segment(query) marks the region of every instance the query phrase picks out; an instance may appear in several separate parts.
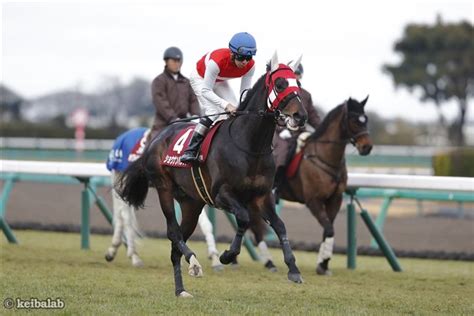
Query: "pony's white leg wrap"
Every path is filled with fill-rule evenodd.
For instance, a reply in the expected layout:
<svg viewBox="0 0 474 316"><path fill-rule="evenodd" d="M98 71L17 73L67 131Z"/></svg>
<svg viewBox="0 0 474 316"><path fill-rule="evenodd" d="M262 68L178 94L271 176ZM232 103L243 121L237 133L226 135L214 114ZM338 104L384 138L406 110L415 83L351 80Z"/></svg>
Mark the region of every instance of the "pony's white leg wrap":
<svg viewBox="0 0 474 316"><path fill-rule="evenodd" d="M134 211L131 207L127 207L122 209L122 215L124 222L124 227L127 244L128 248L127 249L127 256L130 258L136 252L135 243L135 237L136 239L135 233L132 227L131 220L131 212L135 212Z"/></svg>
<svg viewBox="0 0 474 316"><path fill-rule="evenodd" d="M114 209L113 221L114 225L113 228L112 247L118 248L120 246L121 242L121 238L123 231L123 222L121 216L120 211L115 211Z"/></svg>
<svg viewBox="0 0 474 316"><path fill-rule="evenodd" d="M210 221L208 217L205 209L203 209L198 219L199 226L205 237L208 249L208 256L210 257L214 254L218 254L218 249L217 251L215 239L212 231L213 231L212 223Z"/></svg>
<svg viewBox="0 0 474 316"><path fill-rule="evenodd" d="M122 209L124 222L125 233L127 241L128 246L127 251L127 256L131 259L133 267L142 267L144 264L140 257L138 256L136 248L137 244L137 238L140 238L139 233L137 225L135 213L135 208L127 206L126 208Z"/></svg>
<svg viewBox="0 0 474 316"><path fill-rule="evenodd" d="M268 247L265 241L261 241L258 245L258 250L259 248L261 262L265 263L272 259L273 262L273 259L268 249Z"/></svg>
<svg viewBox="0 0 474 316"><path fill-rule="evenodd" d="M318 256L318 264L322 263L324 260L329 259L332 257L334 244L334 237L327 237L321 244L319 249Z"/></svg>
<svg viewBox="0 0 474 316"><path fill-rule="evenodd" d="M125 205L125 203L119 196L115 189L112 189L113 207L113 226L114 230L112 240L112 247L118 248L121 243L121 238L123 231L123 224L124 226L122 215L122 209ZM113 170L111 177L113 184L117 173Z"/></svg>
<svg viewBox="0 0 474 316"><path fill-rule="evenodd" d="M135 253L133 254L132 254L131 258L132 262L132 265L135 267L143 267L144 265L144 264L140 257Z"/></svg>

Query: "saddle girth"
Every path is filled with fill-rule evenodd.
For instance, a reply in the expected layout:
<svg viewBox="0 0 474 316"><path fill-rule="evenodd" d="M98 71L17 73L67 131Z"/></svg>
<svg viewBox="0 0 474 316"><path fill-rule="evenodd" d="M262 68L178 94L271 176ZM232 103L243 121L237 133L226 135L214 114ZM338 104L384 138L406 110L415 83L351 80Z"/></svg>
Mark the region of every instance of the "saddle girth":
<svg viewBox="0 0 474 316"><path fill-rule="evenodd" d="M199 195L204 202L209 205L213 207L214 207L214 202L211 197L208 191L202 175L201 169L199 164L194 164L191 169L191 172L194 184Z"/></svg>

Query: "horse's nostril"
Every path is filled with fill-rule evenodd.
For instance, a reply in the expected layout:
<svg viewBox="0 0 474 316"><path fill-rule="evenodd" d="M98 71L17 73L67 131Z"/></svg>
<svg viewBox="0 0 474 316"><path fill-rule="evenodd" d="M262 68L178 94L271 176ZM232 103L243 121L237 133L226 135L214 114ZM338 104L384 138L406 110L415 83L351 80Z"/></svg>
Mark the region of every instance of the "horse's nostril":
<svg viewBox="0 0 474 316"><path fill-rule="evenodd" d="M365 143L362 147L363 152L368 154L368 152L369 154L372 148L372 145L366 144Z"/></svg>

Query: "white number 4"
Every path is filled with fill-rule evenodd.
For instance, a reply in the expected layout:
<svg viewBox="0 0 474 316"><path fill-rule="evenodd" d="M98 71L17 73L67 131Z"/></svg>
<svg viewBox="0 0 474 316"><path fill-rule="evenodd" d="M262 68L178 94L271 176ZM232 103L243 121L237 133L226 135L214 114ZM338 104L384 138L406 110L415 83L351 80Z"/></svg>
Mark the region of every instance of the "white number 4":
<svg viewBox="0 0 474 316"><path fill-rule="evenodd" d="M180 154L183 149L185 143L190 133L194 130L192 129L188 129L176 142L173 148L173 152L174 151L178 154Z"/></svg>

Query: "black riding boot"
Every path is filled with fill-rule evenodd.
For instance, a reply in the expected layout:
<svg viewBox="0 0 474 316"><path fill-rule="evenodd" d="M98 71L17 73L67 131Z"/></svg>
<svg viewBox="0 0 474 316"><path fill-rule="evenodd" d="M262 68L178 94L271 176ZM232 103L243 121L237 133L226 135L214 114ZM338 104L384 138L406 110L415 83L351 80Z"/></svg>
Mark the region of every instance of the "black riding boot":
<svg viewBox="0 0 474 316"><path fill-rule="evenodd" d="M199 162L199 156L198 158L199 149L208 129L212 124L212 120L206 118L202 118L199 123L195 128L191 141L188 147L185 151L180 159L181 162L186 163L192 163Z"/></svg>

